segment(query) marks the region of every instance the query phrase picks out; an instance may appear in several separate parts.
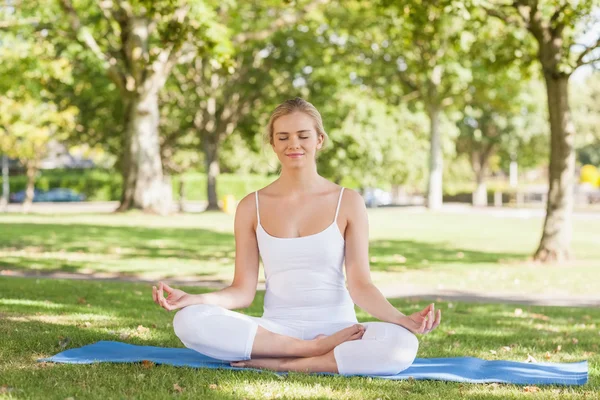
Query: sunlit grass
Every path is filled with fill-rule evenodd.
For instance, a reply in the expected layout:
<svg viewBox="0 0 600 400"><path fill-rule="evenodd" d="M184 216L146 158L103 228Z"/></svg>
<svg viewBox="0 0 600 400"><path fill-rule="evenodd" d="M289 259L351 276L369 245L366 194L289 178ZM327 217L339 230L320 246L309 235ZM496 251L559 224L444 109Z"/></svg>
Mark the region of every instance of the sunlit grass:
<svg viewBox="0 0 600 400"><path fill-rule="evenodd" d="M539 265L527 261L538 243L543 222L541 218L501 218L493 215L436 213L407 209L386 208L369 210L370 226L370 265L376 284L414 287L420 290L443 290L538 294L561 296L596 296L600 291L600 285L596 278L600 257L600 231L597 220L575 219L574 225L573 250L578 259L567 265ZM138 277L146 279L216 280L230 283L233 274L235 255L233 232L233 216L221 213L174 215L167 218L134 212L128 214L38 215L0 214L0 271L66 272L104 277Z"/></svg>
<svg viewBox="0 0 600 400"><path fill-rule="evenodd" d="M496 304L472 304L456 302L436 302L436 307L443 310L443 323L431 334L420 337L419 357L446 357L465 356L522 361L532 357L539 361L569 362L587 359L590 367L590 382L581 387L540 386L537 392L526 392L523 386L490 384L482 385L432 381L392 381L364 378L351 378L297 374L280 377L268 372L232 371L154 366L146 369L142 364L100 364L82 365L38 363L36 359L50 356L68 348L78 347L102 340L113 340L135 344L168 347L183 347L172 331L173 314L161 309L152 302L150 285L139 284L0 277L0 378L0 386L5 385L5 393L0 395L15 398L114 398L116 393L118 398L163 398L176 395L189 398L262 399L286 398L377 399L417 398L434 399L484 398L553 398L557 399L596 398L600 393L600 309L519 306ZM411 313L425 306L423 301L391 300L403 313ZM261 316L263 293L259 292L252 306L243 312ZM357 308L360 321L373 320ZM201 292L198 288L182 287L193 293Z"/></svg>

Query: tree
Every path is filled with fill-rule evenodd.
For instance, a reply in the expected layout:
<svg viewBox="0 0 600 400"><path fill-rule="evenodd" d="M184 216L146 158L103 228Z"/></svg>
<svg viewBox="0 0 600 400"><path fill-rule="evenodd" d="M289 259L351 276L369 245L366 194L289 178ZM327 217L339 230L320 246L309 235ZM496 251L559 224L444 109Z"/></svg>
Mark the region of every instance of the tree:
<svg viewBox="0 0 600 400"><path fill-rule="evenodd" d="M163 182L163 171L160 154L158 95L176 64L198 57L222 55L228 53L227 40L223 27L214 22L215 11L204 2L164 1L148 1L144 0L90 3L84 0L74 4L69 0L60 0L60 4L78 41L96 57L120 92L124 111L123 151L121 161L123 180L123 192L119 210L125 210L133 207L156 212L166 212L168 205L165 200L169 198L170 184Z"/></svg>
<svg viewBox="0 0 600 400"><path fill-rule="evenodd" d="M490 20L480 27L475 42L471 45L472 58L468 61L472 76L472 80L459 103L462 116L458 123L460 133L456 141L457 152L468 157L474 173L476 186L473 196L473 204L479 206L487 205L487 190L484 177L489 173L490 159L496 154L508 153L509 160L516 161L521 149L526 148L531 142L531 138L544 132L545 124L538 121L539 117L544 117L544 113L538 106L539 87L535 84L537 79L531 66L531 48L519 52L520 57L516 57L513 50L516 41L523 42L515 28L507 27L495 20Z"/></svg>
<svg viewBox="0 0 600 400"><path fill-rule="evenodd" d="M443 182L443 147L444 135L441 129L442 113L453 104L458 94L463 92L470 79L470 72L462 64L464 60L469 57L469 48L474 36L468 29L463 16L466 12L460 3L451 1L426 2L414 1L391 2L382 1L377 12L367 11L358 16L368 28L360 33L362 46L359 57L366 66L358 76L361 82L372 88L374 94L396 104L404 102L416 102L415 108L422 107L428 116L430 140L429 155L429 171L427 181L427 206L431 209L438 209L442 206Z"/></svg>
<svg viewBox="0 0 600 400"><path fill-rule="evenodd" d="M53 45L42 40L41 32L33 32L25 36L6 31L0 43L0 75L11 79L0 79L0 145L0 152L12 158L18 159L25 168L27 176L26 196L23 210L28 211L33 200L35 179L40 166L40 161L46 156L48 144L53 141L63 141L74 128L77 109L62 102L54 95L54 88L73 82L68 60L57 55L57 50Z"/></svg>
<svg viewBox="0 0 600 400"><path fill-rule="evenodd" d="M600 60L597 51L600 47L600 36L596 33L589 43L583 44L578 42L583 31L593 32L599 21L597 8L600 4L597 0L586 0L577 2L546 0L516 0L507 2L485 1L474 1L474 5L483 5L488 15L498 18L506 23L528 31L538 44L537 55L546 86L551 136L549 168L549 186L545 220L542 236L533 258L542 261L561 261L569 258L572 229L573 189L575 175L575 128L572 120L569 101L569 78L576 69L584 65L596 65Z"/></svg>

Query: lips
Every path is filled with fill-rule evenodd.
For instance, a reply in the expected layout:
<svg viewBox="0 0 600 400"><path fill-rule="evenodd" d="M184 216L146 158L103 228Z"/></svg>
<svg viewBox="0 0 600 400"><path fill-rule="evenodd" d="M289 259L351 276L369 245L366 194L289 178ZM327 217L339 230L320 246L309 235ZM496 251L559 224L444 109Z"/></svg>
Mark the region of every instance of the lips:
<svg viewBox="0 0 600 400"><path fill-rule="evenodd" d="M302 153L290 153L292 154L287 154L288 157L295 158L301 157L304 154Z"/></svg>

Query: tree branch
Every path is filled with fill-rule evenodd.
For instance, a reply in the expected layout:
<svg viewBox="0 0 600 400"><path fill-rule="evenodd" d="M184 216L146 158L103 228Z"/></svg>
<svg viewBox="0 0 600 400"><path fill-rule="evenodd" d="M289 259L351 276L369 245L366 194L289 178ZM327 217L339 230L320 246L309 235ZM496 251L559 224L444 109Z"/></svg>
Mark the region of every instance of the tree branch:
<svg viewBox="0 0 600 400"><path fill-rule="evenodd" d="M105 53L101 50L97 42L92 35L86 28L82 26L80 19L70 0L61 0L61 6L68 16L70 21L71 28L80 42L90 50L99 60L103 62L104 66L107 70L109 76L122 92L125 91L124 76L118 68L116 59Z"/></svg>
<svg viewBox="0 0 600 400"><path fill-rule="evenodd" d="M263 40L265 39L277 31L282 27L286 25L290 25L295 23L302 19L305 15L319 6L319 5L328 3L330 0L314 0L305 6L303 10L301 10L295 14L285 14L273 21L270 27L261 31L256 32L240 33L233 38L233 43L238 45L250 40Z"/></svg>
<svg viewBox="0 0 600 400"><path fill-rule="evenodd" d="M575 68L579 67L579 66L588 64L591 62L584 62L583 59L586 55L590 54L593 50L600 48L600 37L599 37L596 42L596 43L591 46L585 48L585 49L579 56L576 62L576 64Z"/></svg>

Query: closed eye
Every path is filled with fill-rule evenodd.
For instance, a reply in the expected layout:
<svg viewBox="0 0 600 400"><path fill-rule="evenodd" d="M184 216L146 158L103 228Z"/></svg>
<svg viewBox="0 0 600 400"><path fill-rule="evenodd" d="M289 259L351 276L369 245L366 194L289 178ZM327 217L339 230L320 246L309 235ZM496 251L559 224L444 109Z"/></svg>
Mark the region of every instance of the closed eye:
<svg viewBox="0 0 600 400"><path fill-rule="evenodd" d="M288 140L288 138L279 138L280 141ZM300 137L300 139L307 139L310 137Z"/></svg>

